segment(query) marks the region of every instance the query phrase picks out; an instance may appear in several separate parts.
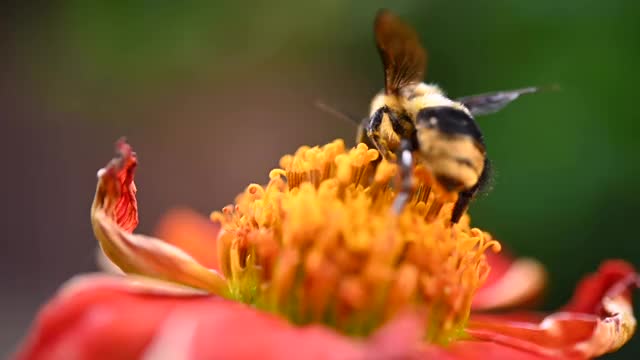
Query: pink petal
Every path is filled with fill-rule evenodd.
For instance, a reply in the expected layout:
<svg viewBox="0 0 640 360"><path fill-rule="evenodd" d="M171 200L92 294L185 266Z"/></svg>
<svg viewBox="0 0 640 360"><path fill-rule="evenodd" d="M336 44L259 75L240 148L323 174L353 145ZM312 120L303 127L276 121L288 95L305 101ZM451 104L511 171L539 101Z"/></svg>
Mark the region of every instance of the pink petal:
<svg viewBox="0 0 640 360"><path fill-rule="evenodd" d="M466 340L456 342L447 348L447 354L453 359L459 360L463 359L474 360L480 359L503 360L535 360L546 359L548 357L532 353L508 346L496 343L481 341Z"/></svg>
<svg viewBox="0 0 640 360"><path fill-rule="evenodd" d="M563 311L594 313L600 310L601 307L602 295L607 293L611 289L616 287L621 280L629 277L633 277L635 270L631 264L621 260L609 260L601 265L597 273L592 274L583 279L578 285L574 295L569 303L563 309ZM629 299L631 294L627 293L623 295Z"/></svg>
<svg viewBox="0 0 640 360"><path fill-rule="evenodd" d="M423 319L412 312L403 313L368 339L359 340L346 337L320 325L297 327L278 317L256 311L250 307L209 296L204 296L168 283L159 286L146 280L102 275L85 275L69 283L39 314L26 340L14 358L18 360L49 359L90 360L115 359L382 359L477 359L480 354L493 359L538 359L537 355L497 343L474 341L456 342L445 348L423 343Z"/></svg>
<svg viewBox="0 0 640 360"><path fill-rule="evenodd" d="M218 269L216 239L220 227L207 218L190 209L184 208L172 210L163 216L156 230L157 236L167 242L183 250L195 259L201 264L210 269Z"/></svg>
<svg viewBox="0 0 640 360"><path fill-rule="evenodd" d="M208 296L173 295L169 293L147 292L132 286L127 279L101 275L87 278L63 290L48 304L42 309L21 349L15 356L15 360L46 359L82 360L160 358L203 359L280 359L284 358L307 359L361 359L365 347L361 343L335 333L321 326L313 326L298 328L277 317L257 311L247 306Z"/></svg>
<svg viewBox="0 0 640 360"><path fill-rule="evenodd" d="M199 307L183 308L182 319L189 319L196 324L198 331L194 333L189 354L191 359L361 359L364 348L361 343L340 335L322 326L310 326L298 328L277 317L259 313L245 306L238 304L227 303L226 306L211 307L203 304ZM214 344L211 339L216 339Z"/></svg>
<svg viewBox="0 0 640 360"><path fill-rule="evenodd" d="M487 252L486 254L491 270L486 282L477 292L474 297L472 306L474 310L481 310L512 307L516 306L531 305L539 298L545 287L546 283L546 273L543 266L537 261L529 258L525 258L513 259L509 256L502 253L496 254L492 252Z"/></svg>
<svg viewBox="0 0 640 360"><path fill-rule="evenodd" d="M126 279L101 275L97 275L71 281L52 301L42 308L26 340L14 358L19 360L36 359L49 360L66 359L70 360L91 359L134 359L139 357L163 320L175 306L179 298L187 302L196 301L202 297L190 297L183 299L177 296L155 296L146 294L150 288L137 288ZM139 306L141 298L145 306ZM144 302L145 298L155 300Z"/></svg>
<svg viewBox="0 0 640 360"><path fill-rule="evenodd" d="M541 355L580 359L596 357L616 350L628 341L634 333L636 321L633 314L630 292L632 288L640 286L640 277L629 264L621 261L610 261L603 264L597 273L590 276L581 283L569 305L561 311L545 317L529 314L485 315L472 315L467 332L476 339L494 342Z"/></svg>

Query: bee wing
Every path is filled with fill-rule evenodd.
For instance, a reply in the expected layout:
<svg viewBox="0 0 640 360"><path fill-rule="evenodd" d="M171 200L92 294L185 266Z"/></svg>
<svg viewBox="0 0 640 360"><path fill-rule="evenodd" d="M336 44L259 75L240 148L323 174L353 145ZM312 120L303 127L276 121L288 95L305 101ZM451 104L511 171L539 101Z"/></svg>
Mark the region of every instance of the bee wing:
<svg viewBox="0 0 640 360"><path fill-rule="evenodd" d="M374 29L377 47L383 63L385 72L385 89L387 94L397 93L402 88L411 84L423 81L426 67L427 57L425 49L421 46L419 38L414 29L405 23L398 17L387 10L382 10L377 13L374 25Z"/></svg>
<svg viewBox="0 0 640 360"><path fill-rule="evenodd" d="M526 94L535 93L541 90L539 87L528 87L519 89L474 95L460 98L455 100L466 106L473 116L480 116L494 113L505 107L506 105L515 100L521 95Z"/></svg>

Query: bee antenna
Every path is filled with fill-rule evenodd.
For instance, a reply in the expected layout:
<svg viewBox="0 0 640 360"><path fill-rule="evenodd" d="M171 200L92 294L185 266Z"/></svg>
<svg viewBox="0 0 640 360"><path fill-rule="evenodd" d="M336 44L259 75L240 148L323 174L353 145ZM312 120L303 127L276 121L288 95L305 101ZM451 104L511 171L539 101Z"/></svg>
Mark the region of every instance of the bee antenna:
<svg viewBox="0 0 640 360"><path fill-rule="evenodd" d="M317 108L335 117L346 121L352 124L360 125L360 121L354 117L342 111L338 110L334 107L327 104L320 100L315 100L314 104Z"/></svg>
<svg viewBox="0 0 640 360"><path fill-rule="evenodd" d="M545 85L538 87L539 91L546 92L553 92L562 91L562 87L557 83L553 83L551 84Z"/></svg>

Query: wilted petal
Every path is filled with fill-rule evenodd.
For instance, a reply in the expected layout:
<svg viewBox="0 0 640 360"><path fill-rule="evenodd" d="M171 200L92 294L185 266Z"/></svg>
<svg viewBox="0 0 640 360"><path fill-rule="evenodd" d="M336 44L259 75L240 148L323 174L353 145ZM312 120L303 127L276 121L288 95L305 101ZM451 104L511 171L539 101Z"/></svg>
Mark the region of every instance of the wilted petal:
<svg viewBox="0 0 640 360"><path fill-rule="evenodd" d="M528 351L535 354L579 359L595 357L616 350L628 341L635 331L636 321L633 314L630 289L640 286L640 278L629 264L619 261L611 261L603 264L597 273L587 278L581 283L569 305L561 311L543 318L532 314L482 315L474 315L469 323L468 333L477 339L490 341Z"/></svg>
<svg viewBox="0 0 640 360"><path fill-rule="evenodd" d="M97 188L91 214L93 229L102 249L109 259L126 273L143 275L174 282L206 290L215 294L224 295L226 288L226 283L222 277L201 265L185 252L174 246L158 239L131 233L137 223L137 208L135 196L134 172L137 162L135 154L127 143L121 140L117 144L117 157L110 161L106 168L100 170Z"/></svg>
<svg viewBox="0 0 640 360"><path fill-rule="evenodd" d="M158 225L155 235L167 242L170 243L183 250L195 259L201 264L211 269L218 269L216 240L219 229L219 225L214 223L209 219L188 208L181 208L172 210L163 216Z"/></svg>
<svg viewBox="0 0 640 360"><path fill-rule="evenodd" d="M136 194L137 190L134 181L134 175L137 164L137 158L130 145L124 139L120 139L116 144L116 151L117 157L111 160L105 168L99 170L98 175L99 180L93 205L92 206L92 211L101 210L119 226L125 231L130 233L138 226L138 214Z"/></svg>
<svg viewBox="0 0 640 360"><path fill-rule="evenodd" d="M502 252L497 254L487 251L486 256L491 268L490 274L485 283L476 293L473 300L472 308L475 310L481 310L512 307L517 306L529 305L535 302L540 296L545 288L547 276L544 267L536 260L529 258L522 258L514 259Z"/></svg>
<svg viewBox="0 0 640 360"><path fill-rule="evenodd" d="M187 253L195 259L201 264L210 269L218 269L217 261L216 240L219 229L219 225L214 223L207 218L189 209L186 208L182 209L175 209L170 211L162 217L157 228L156 233L159 239L176 246ZM115 274L121 274L124 272L108 258L99 246L96 250L96 261L98 268L105 272Z"/></svg>

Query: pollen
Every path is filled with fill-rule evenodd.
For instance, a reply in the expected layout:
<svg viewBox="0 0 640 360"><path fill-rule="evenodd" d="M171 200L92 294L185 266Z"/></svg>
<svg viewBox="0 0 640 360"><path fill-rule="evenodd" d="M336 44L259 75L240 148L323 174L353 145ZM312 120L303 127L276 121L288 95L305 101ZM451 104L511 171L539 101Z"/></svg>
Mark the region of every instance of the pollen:
<svg viewBox="0 0 640 360"><path fill-rule="evenodd" d="M415 166L412 199L399 215L392 212L398 168L394 163L379 160L379 153L363 144L348 150L340 139L321 147L301 147L295 154L283 156L278 167L270 172L267 186L251 184L236 199L236 203L212 214L211 218L223 226L218 241L218 254L222 270L229 283L229 293L235 299L281 315L298 324L321 323L351 335L366 336L402 310L410 309L423 314L426 340L436 343L446 343L461 335L469 315L473 294L484 282L490 270L485 257L485 250L500 251L500 244L487 233L470 227L468 215L453 226L449 220L455 196L439 189L424 167Z"/></svg>

